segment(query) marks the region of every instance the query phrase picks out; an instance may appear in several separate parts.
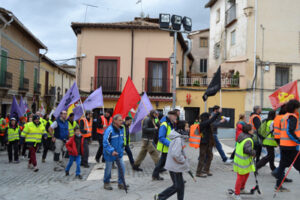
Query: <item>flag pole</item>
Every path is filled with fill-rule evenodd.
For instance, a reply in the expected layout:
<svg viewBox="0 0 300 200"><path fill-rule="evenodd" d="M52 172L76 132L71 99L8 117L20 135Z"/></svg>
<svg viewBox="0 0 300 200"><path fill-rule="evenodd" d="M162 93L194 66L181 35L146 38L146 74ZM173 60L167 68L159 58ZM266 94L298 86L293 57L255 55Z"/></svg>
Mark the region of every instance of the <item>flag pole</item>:
<svg viewBox="0 0 300 200"><path fill-rule="evenodd" d="M220 106L222 109L222 89L220 89Z"/></svg>
<svg viewBox="0 0 300 200"><path fill-rule="evenodd" d="M205 102L205 112L207 112L207 99Z"/></svg>
<svg viewBox="0 0 300 200"><path fill-rule="evenodd" d="M86 119L85 121L87 128L88 126L85 112L81 98L80 97L80 101L83 112L84 118Z"/></svg>

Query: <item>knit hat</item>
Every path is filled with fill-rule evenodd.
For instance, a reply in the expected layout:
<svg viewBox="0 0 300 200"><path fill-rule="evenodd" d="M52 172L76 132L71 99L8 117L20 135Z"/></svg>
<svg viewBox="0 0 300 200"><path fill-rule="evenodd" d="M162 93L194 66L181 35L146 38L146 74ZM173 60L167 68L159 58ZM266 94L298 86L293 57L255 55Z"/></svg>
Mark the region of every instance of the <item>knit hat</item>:
<svg viewBox="0 0 300 200"><path fill-rule="evenodd" d="M41 118L37 115L34 115L32 119L33 121Z"/></svg>

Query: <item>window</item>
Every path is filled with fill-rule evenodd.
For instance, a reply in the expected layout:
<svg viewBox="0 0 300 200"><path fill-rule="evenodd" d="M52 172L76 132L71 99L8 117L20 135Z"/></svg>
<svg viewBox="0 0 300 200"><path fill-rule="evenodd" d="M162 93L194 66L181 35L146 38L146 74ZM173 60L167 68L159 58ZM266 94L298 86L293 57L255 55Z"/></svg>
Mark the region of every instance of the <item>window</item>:
<svg viewBox="0 0 300 200"><path fill-rule="evenodd" d="M236 41L236 32L234 29L231 33L231 45L235 45Z"/></svg>
<svg viewBox="0 0 300 200"><path fill-rule="evenodd" d="M37 91L37 90L38 84L37 86L38 82L38 69L36 68L34 68L34 90Z"/></svg>
<svg viewBox="0 0 300 200"><path fill-rule="evenodd" d="M207 73L207 59L200 59L200 72L203 73Z"/></svg>
<svg viewBox="0 0 300 200"><path fill-rule="evenodd" d="M199 44L200 48L203 47L208 47L208 38L206 37L200 37L200 43L199 41L200 45Z"/></svg>
<svg viewBox="0 0 300 200"><path fill-rule="evenodd" d="M24 67L25 64L23 60L21 60L20 63L20 88L23 88L24 80L24 72L25 68L24 70L25 66Z"/></svg>
<svg viewBox="0 0 300 200"><path fill-rule="evenodd" d="M166 77L167 77L168 63L167 61L149 61L148 64L147 92L151 93L155 93L168 92L167 85L168 81Z"/></svg>
<svg viewBox="0 0 300 200"><path fill-rule="evenodd" d="M98 62L98 68L96 80L97 80L95 89L100 87L101 85L103 91L110 91L112 92L117 91L118 87L119 78L117 74L118 66L118 61L116 60L99 59Z"/></svg>
<svg viewBox="0 0 300 200"><path fill-rule="evenodd" d="M5 81L5 74L7 70L7 58L8 54L7 51L3 50L1 50L1 55L0 59L1 63L0 78L0 81L1 85L4 85Z"/></svg>
<svg viewBox="0 0 300 200"><path fill-rule="evenodd" d="M218 127L227 128L234 128L235 126L235 109L231 108L222 108L222 111L221 116L229 117L230 119L227 123L227 121L219 125L221 126ZM212 108L209 108L209 112L211 113L212 112Z"/></svg>
<svg viewBox="0 0 300 200"><path fill-rule="evenodd" d="M218 59L220 56L220 42L219 42L215 44L214 47L214 55L215 59Z"/></svg>
<svg viewBox="0 0 300 200"><path fill-rule="evenodd" d="M220 20L220 9L221 8L217 9L216 14L216 22L217 24Z"/></svg>
<svg viewBox="0 0 300 200"><path fill-rule="evenodd" d="M289 79L289 69L291 68L287 67L276 67L276 87L280 87L290 82Z"/></svg>

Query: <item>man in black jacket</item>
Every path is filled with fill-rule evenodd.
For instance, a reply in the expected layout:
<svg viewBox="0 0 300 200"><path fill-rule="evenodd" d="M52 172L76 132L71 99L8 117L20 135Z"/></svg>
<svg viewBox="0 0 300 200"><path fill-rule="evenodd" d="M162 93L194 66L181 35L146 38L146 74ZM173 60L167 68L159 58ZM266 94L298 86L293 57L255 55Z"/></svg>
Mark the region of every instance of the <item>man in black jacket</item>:
<svg viewBox="0 0 300 200"><path fill-rule="evenodd" d="M142 125L142 137L143 141L141 149L137 158L133 166L133 169L137 171L142 171L141 167L140 169L139 167L142 162L146 156L148 151L152 159L156 165L159 160L159 154L153 145L153 139L159 127L156 126L155 121L155 115L156 111L155 110L151 110L149 115L143 120Z"/></svg>
<svg viewBox="0 0 300 200"><path fill-rule="evenodd" d="M254 106L253 111L250 116L249 123L252 127L255 132L254 131L254 135L256 135L257 140L255 141L254 139L254 148L256 152L256 163L258 163L260 159L262 148L262 143L263 137L257 133L261 125L261 120L260 116L261 112L262 111L260 106Z"/></svg>
<svg viewBox="0 0 300 200"><path fill-rule="evenodd" d="M205 178L208 176L213 176L210 172L210 170L211 162L213 158L213 154L212 150L214 143L214 141L212 129L212 123L217 119L220 114L220 112L216 112L211 118L211 116L208 112L201 114L200 119L201 119L200 126L200 131L202 135L200 147L200 154L197 169L196 176L199 177Z"/></svg>

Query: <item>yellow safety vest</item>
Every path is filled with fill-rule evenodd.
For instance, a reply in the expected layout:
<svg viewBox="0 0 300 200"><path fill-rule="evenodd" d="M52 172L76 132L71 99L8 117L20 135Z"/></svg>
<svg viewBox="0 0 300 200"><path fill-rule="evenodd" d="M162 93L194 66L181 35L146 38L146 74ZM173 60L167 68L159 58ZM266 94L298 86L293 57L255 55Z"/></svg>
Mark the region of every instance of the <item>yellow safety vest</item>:
<svg viewBox="0 0 300 200"><path fill-rule="evenodd" d="M50 131L46 130L48 138L52 138L52 135L48 132ZM51 120L48 121L50 125L51 126L53 122ZM46 126L45 127L46 129Z"/></svg>
<svg viewBox="0 0 300 200"><path fill-rule="evenodd" d="M68 121L69 125L68 128L69 126L69 138L73 136L74 136L74 130L77 125L78 127L78 125L76 121L75 122L74 120L72 125L70 121Z"/></svg>
<svg viewBox="0 0 300 200"><path fill-rule="evenodd" d="M168 151L169 147L165 146L161 141L158 141L157 146L157 150L164 153L168 153ZM171 126L168 125L167 122L163 122L161 125L161 126L165 126L167 130L166 137L167 140L171 141L168 137L168 136L171 132Z"/></svg>
<svg viewBox="0 0 300 200"><path fill-rule="evenodd" d="M127 134L125 125L122 125L123 129L124 144L124 146L125 146L131 144L130 143L130 133L128 136L128 144L127 143Z"/></svg>
<svg viewBox="0 0 300 200"><path fill-rule="evenodd" d="M277 143L274 138L274 134L270 133L270 126L273 121L274 120L269 120L267 123L267 125L266 130L268 134L267 136L263 141L263 145L270 146L272 146L277 147Z"/></svg>
<svg viewBox="0 0 300 200"><path fill-rule="evenodd" d="M247 174L253 171L255 171L255 167L252 156L245 154L243 150L244 148L244 146L247 141L251 141L252 145L252 149L254 145L253 142L254 141L250 138L248 138L239 143L237 141L236 146L236 150L235 154L233 167L235 172L236 172L241 175Z"/></svg>
<svg viewBox="0 0 300 200"><path fill-rule="evenodd" d="M11 141L19 140L19 127L18 125L15 129L8 127L7 133L8 137L7 135L8 139L8 142L13 142Z"/></svg>
<svg viewBox="0 0 300 200"><path fill-rule="evenodd" d="M38 125L34 124L34 122L30 122L26 124L24 129L23 130L21 134L22 137L25 137L25 142L41 143L42 135L47 133L46 132L44 125L41 123Z"/></svg>

